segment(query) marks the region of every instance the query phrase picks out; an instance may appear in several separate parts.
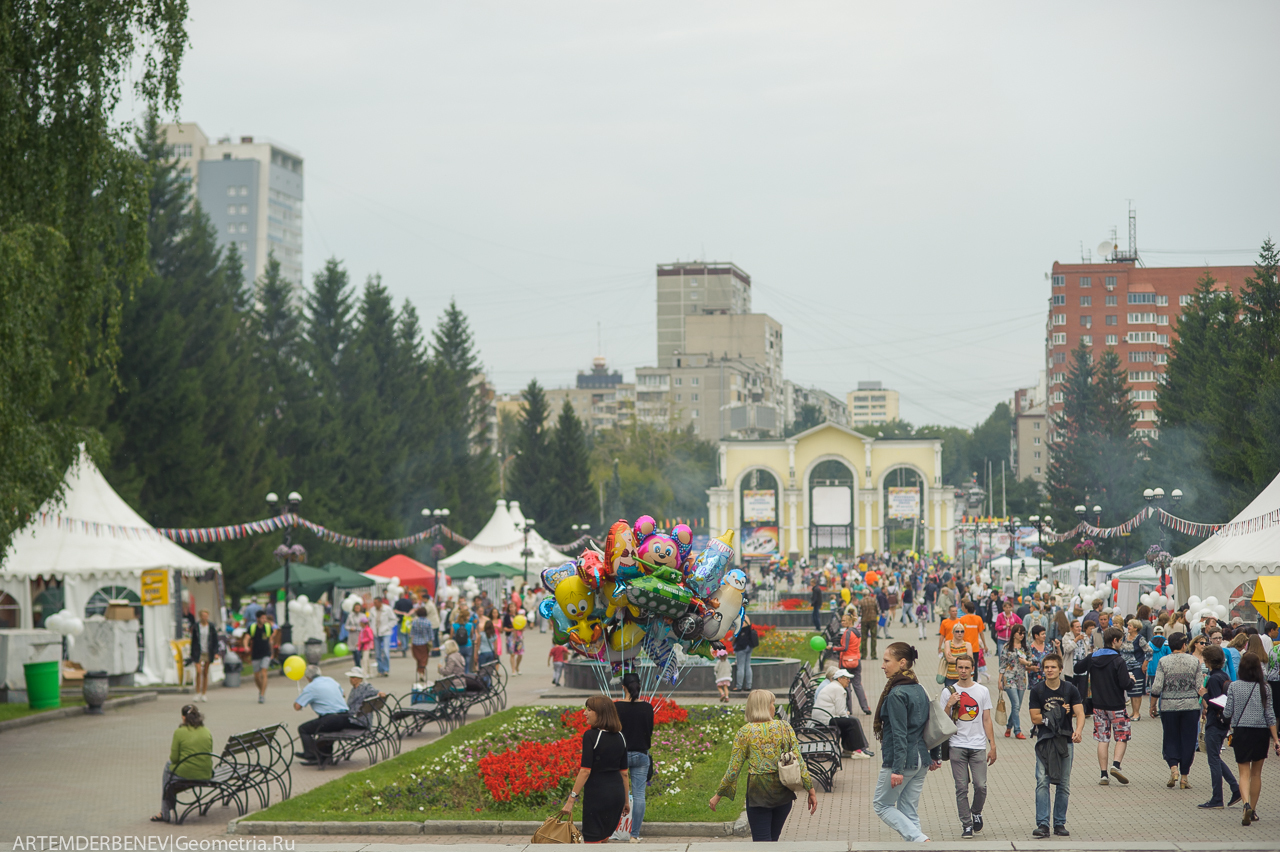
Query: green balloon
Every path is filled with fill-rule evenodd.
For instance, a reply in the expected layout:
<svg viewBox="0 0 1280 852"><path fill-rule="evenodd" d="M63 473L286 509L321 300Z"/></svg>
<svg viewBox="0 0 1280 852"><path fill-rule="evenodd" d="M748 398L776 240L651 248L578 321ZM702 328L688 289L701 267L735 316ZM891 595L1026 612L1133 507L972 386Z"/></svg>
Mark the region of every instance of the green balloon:
<svg viewBox="0 0 1280 852"><path fill-rule="evenodd" d="M338 656L346 656L349 652L349 648L346 643L338 642L333 649L333 653Z"/></svg>
<svg viewBox="0 0 1280 852"><path fill-rule="evenodd" d="M828 646L826 641L821 635L814 635L809 641L810 647L816 651L822 651Z"/></svg>

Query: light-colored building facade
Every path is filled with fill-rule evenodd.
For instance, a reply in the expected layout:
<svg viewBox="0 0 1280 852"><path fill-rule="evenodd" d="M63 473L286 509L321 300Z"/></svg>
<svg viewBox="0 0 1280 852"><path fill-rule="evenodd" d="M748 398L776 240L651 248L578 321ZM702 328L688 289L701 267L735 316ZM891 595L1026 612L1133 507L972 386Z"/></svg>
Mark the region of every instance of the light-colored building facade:
<svg viewBox="0 0 1280 852"><path fill-rule="evenodd" d="M256 281L265 270L268 254L273 252L280 263L282 275L300 288L303 283L303 234L304 160L300 154L278 143L242 136L236 142L227 136L211 142L195 123L174 123L161 126L181 173L191 181L195 196L216 232L220 247L235 243L243 258L246 276Z"/></svg>
<svg viewBox="0 0 1280 852"><path fill-rule="evenodd" d="M1015 477L1019 480L1030 478L1042 484L1046 482L1049 460L1049 425L1048 420L1046 375L1042 370L1037 385L1016 390L1011 404L1012 422L1010 462Z"/></svg>
<svg viewBox="0 0 1280 852"><path fill-rule="evenodd" d="M674 365L670 367L641 367L636 370L636 417L642 422L682 429L689 427L702 439L743 438L782 433L784 423L779 388L775 388L770 373L752 359L713 357L707 354L683 354L673 356Z"/></svg>
<svg viewBox="0 0 1280 852"><path fill-rule="evenodd" d="M709 262L658 264L656 276L657 286L657 365L670 366L672 357L676 352L703 351L686 345L686 321L688 317L712 313L725 314L743 314L751 312L751 278L733 263Z"/></svg>
<svg viewBox="0 0 1280 852"><path fill-rule="evenodd" d="M705 353L721 359L736 358L754 361L768 372L774 387L781 387L783 380L783 336L781 323L766 314L754 313L734 314L714 314L690 315L685 318L685 347L681 353Z"/></svg>
<svg viewBox="0 0 1280 852"><path fill-rule="evenodd" d="M863 381L858 383L857 390L847 393L847 405L851 421L853 427L884 424L899 419L899 391L883 388L881 381Z"/></svg>
<svg viewBox="0 0 1280 852"><path fill-rule="evenodd" d="M796 422L800 409L806 405L814 405L819 411L823 421L847 427L851 426L850 412L846 401L816 387L804 387L787 380L783 385L784 422L789 427Z"/></svg>

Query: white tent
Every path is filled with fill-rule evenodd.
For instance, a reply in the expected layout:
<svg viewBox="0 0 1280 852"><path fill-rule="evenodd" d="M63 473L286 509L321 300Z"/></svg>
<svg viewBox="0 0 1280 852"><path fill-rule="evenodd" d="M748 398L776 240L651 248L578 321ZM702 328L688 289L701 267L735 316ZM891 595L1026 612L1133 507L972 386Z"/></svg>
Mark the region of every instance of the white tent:
<svg viewBox="0 0 1280 852"><path fill-rule="evenodd" d="M116 493L86 453L67 471L64 503L47 502L34 520L16 534L0 565L0 590L16 598L21 612L21 628L33 628L31 582L37 578L62 581L64 608L83 618L91 598L98 592L120 586L140 597L142 571L160 568L168 572L173 599L172 572L179 571L188 577L221 571L219 563L203 560L159 534ZM143 606L144 661L138 680L146 683L175 682L178 674L169 642L175 635L175 612L172 606ZM221 602L209 593L216 583L202 582L195 599L217 619Z"/></svg>
<svg viewBox="0 0 1280 852"><path fill-rule="evenodd" d="M1087 567L1088 575L1085 577L1085 559L1078 559L1053 566L1051 575L1053 579L1073 587L1082 584L1094 584L1099 571L1104 572L1118 570L1121 566L1090 558Z"/></svg>
<svg viewBox="0 0 1280 852"><path fill-rule="evenodd" d="M517 501L498 500L493 515L471 542L456 553L439 561L440 568L445 569L459 563L466 562L484 565L496 562L523 570L525 563L521 552L524 548L525 536L518 530L526 522ZM527 563L531 576L545 568L563 564L573 557L552 547L535 529L528 534L528 546L532 553Z"/></svg>
<svg viewBox="0 0 1280 852"><path fill-rule="evenodd" d="M1178 604L1185 603L1192 594L1202 599L1212 596L1231 609L1241 600L1251 597L1257 577L1280 573L1280 525L1272 525L1255 531L1210 536L1199 545L1174 559L1171 570ZM1280 476L1277 476L1232 522L1248 520L1280 510Z"/></svg>

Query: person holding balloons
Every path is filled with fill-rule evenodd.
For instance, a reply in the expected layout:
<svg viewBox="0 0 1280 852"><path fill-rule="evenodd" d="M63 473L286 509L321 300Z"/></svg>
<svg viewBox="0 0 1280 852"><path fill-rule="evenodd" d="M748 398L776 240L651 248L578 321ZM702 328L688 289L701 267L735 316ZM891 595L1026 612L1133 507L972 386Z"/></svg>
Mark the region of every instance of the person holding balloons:
<svg viewBox="0 0 1280 852"><path fill-rule="evenodd" d="M521 675L520 667L524 654L524 646L523 631L527 624L527 618L518 608L517 602L513 600L507 604L506 611L502 619L502 627L510 658L512 672L516 675Z"/></svg>
<svg viewBox="0 0 1280 852"><path fill-rule="evenodd" d="M305 677L309 682L301 691L293 705L295 712L309 706L317 714L315 718L299 725L298 730L302 748L302 764L310 766L318 764L323 756L317 748L315 736L320 733L345 729L350 723L348 706L338 682L322 674L318 665L307 666L302 658L295 655L285 661L284 670L287 677L295 682Z"/></svg>

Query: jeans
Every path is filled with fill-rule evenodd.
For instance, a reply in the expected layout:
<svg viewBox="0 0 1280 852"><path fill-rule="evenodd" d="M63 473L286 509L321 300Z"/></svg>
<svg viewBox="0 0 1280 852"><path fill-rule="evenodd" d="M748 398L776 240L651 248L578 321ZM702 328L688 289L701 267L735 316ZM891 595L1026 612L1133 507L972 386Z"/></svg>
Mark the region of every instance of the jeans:
<svg viewBox="0 0 1280 852"><path fill-rule="evenodd" d="M647 781L651 757L646 753L628 751L627 757L630 779L630 788L632 800L631 815L632 822L631 829L631 837L640 837L645 811Z"/></svg>
<svg viewBox="0 0 1280 852"><path fill-rule="evenodd" d="M734 679L734 687L748 691L752 689L753 680L751 662L752 650L750 648L734 652L736 664Z"/></svg>
<svg viewBox="0 0 1280 852"><path fill-rule="evenodd" d="M1053 826L1065 825L1070 793L1070 776L1074 753L1074 745L1069 743L1067 755L1063 763L1061 782L1058 785L1058 791L1053 803ZM1050 783L1043 762L1037 753L1035 775L1036 785L1035 798L1036 826L1049 826L1050 806Z"/></svg>
<svg viewBox="0 0 1280 852"><path fill-rule="evenodd" d="M854 675L851 681L851 688L857 698L861 710L865 713L870 712L866 694L862 683L861 662L850 672Z"/></svg>
<svg viewBox="0 0 1280 852"><path fill-rule="evenodd" d="M1020 718L1020 709L1026 690L1021 689L1017 689L1011 686L1006 686L1004 691L1009 700L1008 715L1008 720L1006 726L1006 731L1011 729L1016 733L1021 733Z"/></svg>
<svg viewBox="0 0 1280 852"><path fill-rule="evenodd" d="M1002 639L997 636L995 640L996 648L997 652L996 653L997 659L1002 656L1004 647L1007 641L1008 640Z"/></svg>
<svg viewBox="0 0 1280 852"><path fill-rule="evenodd" d="M876 644L878 624L876 620L868 620L864 619L862 622L862 639L864 649L869 646L869 656L873 659L878 659L877 647ZM863 651L863 657L867 656L866 650Z"/></svg>
<svg viewBox="0 0 1280 852"><path fill-rule="evenodd" d="M377 668L379 673L390 673L390 650L389 648L390 636L377 636Z"/></svg>
<svg viewBox="0 0 1280 852"><path fill-rule="evenodd" d="M899 618L900 624L915 623L915 617L913 611L913 605L904 603L902 609L902 613Z"/></svg>
<svg viewBox="0 0 1280 852"><path fill-rule="evenodd" d="M1162 711L1160 717L1163 728L1163 736L1162 751L1166 764L1171 767L1177 764L1181 775L1188 775L1192 764L1198 743L1198 727L1200 714L1200 710L1182 710L1178 711Z"/></svg>
<svg viewBox="0 0 1280 852"><path fill-rule="evenodd" d="M1231 798L1235 798L1240 793L1238 782L1231 770L1223 761L1221 755L1223 744L1230 729L1222 728L1207 723L1204 730L1205 746L1211 777L1211 795L1209 801L1215 804L1222 805L1225 801L1222 792L1222 783L1225 778L1231 791Z"/></svg>
<svg viewBox="0 0 1280 852"><path fill-rule="evenodd" d="M351 652L353 657L354 666L360 669L362 662L363 652L357 649L353 649Z"/></svg>
<svg viewBox="0 0 1280 852"><path fill-rule="evenodd" d="M904 769L903 782L896 787L891 786L892 767L881 767L873 799L873 810L884 823L895 830L908 842L924 842L929 839L922 831L917 810L920 797L928 770L928 764L923 763Z"/></svg>
<svg viewBox="0 0 1280 852"><path fill-rule="evenodd" d="M746 809L748 822L751 830L753 842L777 842L787 818L792 808L793 802L788 802L783 805L771 808L767 807L755 807L748 805Z"/></svg>
<svg viewBox="0 0 1280 852"><path fill-rule="evenodd" d="M812 615L813 623L813 627L814 631L819 632L822 630L821 619L821 615L822 611L820 606L814 606Z"/></svg>
<svg viewBox="0 0 1280 852"><path fill-rule="evenodd" d="M971 827L973 823L973 814L981 814L987 797L987 749L950 748L950 763L955 785L958 811L961 822L965 827ZM972 805L969 801L969 789L972 782L973 790Z"/></svg>

